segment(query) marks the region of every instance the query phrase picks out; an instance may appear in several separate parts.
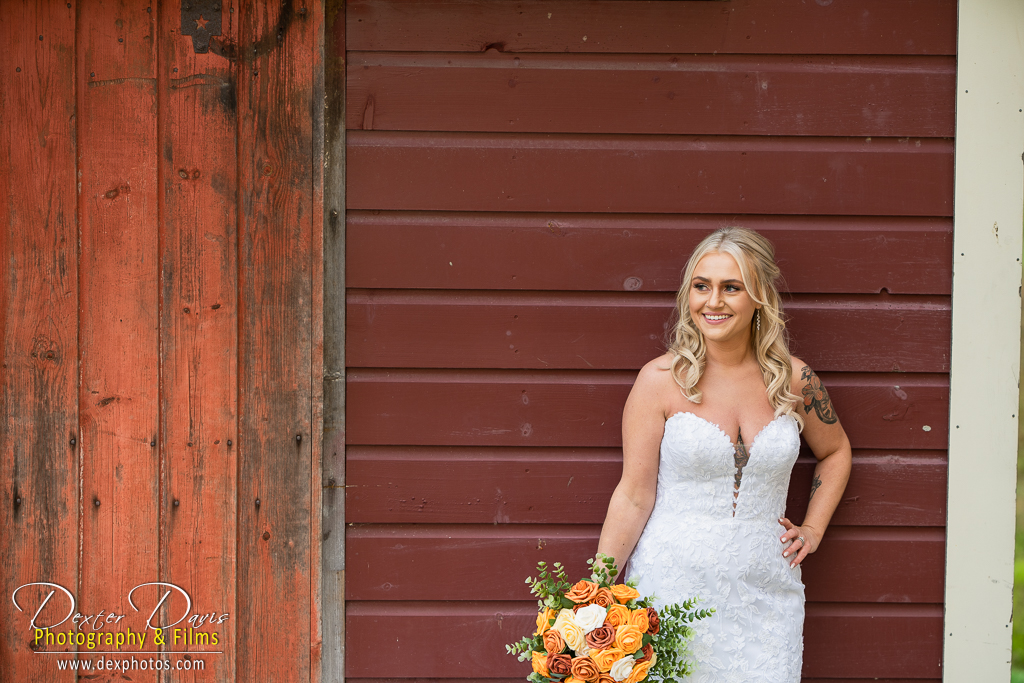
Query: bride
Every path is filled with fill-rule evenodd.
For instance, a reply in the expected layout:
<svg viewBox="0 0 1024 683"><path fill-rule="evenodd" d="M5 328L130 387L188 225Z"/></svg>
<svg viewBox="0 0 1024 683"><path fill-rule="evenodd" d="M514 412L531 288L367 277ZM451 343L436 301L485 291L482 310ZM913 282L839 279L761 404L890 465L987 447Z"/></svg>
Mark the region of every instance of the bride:
<svg viewBox="0 0 1024 683"><path fill-rule="evenodd" d="M798 565L819 547L849 477L852 449L824 387L809 365L789 354L777 284L779 273L771 244L757 232L730 226L705 237L689 259L677 298L677 321L670 350L641 368L623 411L623 474L611 498L597 551L629 563L629 576L638 579L641 594L657 596L659 606L699 596L703 606L717 612L697 625L692 648L697 683L748 681L800 682L805 594ZM791 469L798 455L801 432L817 459L806 517L799 527L783 517Z"/></svg>

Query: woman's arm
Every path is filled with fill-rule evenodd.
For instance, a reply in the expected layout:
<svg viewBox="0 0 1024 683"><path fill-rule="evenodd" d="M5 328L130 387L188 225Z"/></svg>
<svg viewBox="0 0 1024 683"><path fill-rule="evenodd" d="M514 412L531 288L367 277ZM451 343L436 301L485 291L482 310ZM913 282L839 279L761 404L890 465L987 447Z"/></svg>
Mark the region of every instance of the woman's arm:
<svg viewBox="0 0 1024 683"><path fill-rule="evenodd" d="M840 501L849 478L852 460L851 446L834 410L827 392L812 369L797 358L793 358L793 374L792 391L804 401L796 407L804 417L803 437L818 460L813 477L808 508L803 525L795 526L787 519L780 520L787 530L780 539L788 547L783 552L784 557L791 558L791 566L797 566L811 553L817 550L834 512Z"/></svg>
<svg viewBox="0 0 1024 683"><path fill-rule="evenodd" d="M624 407L622 424L623 442L623 474L612 495L598 545L598 552L613 558L621 570L633 550L653 509L656 493L660 444L664 430L665 420L660 394L668 369L658 367L661 358L644 365L635 382Z"/></svg>

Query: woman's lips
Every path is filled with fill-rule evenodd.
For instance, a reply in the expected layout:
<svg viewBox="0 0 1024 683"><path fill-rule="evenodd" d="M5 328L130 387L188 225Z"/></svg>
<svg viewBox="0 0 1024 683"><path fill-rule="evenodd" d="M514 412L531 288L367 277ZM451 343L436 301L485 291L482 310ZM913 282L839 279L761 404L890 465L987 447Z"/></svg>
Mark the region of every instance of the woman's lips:
<svg viewBox="0 0 1024 683"><path fill-rule="evenodd" d="M702 316L708 324L714 325L722 323L728 320L732 316L728 314L713 314L703 313Z"/></svg>

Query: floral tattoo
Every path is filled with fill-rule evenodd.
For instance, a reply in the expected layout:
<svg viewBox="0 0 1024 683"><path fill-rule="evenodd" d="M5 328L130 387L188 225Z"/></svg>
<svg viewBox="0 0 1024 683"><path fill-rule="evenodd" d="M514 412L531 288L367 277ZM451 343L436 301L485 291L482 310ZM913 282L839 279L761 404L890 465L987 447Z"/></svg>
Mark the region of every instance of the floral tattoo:
<svg viewBox="0 0 1024 683"><path fill-rule="evenodd" d="M740 429L737 436L737 442L735 446L734 457L734 464L736 468L736 472L734 476L734 489L733 516L735 516L736 502L741 484L743 467L747 465L749 461L749 452L742 438L742 434Z"/></svg>
<svg viewBox="0 0 1024 683"><path fill-rule="evenodd" d="M802 390L805 413L811 413L812 407L820 421L826 424L835 424L838 420L828 394L817 375L808 366L804 366L802 370L801 379L809 380Z"/></svg>

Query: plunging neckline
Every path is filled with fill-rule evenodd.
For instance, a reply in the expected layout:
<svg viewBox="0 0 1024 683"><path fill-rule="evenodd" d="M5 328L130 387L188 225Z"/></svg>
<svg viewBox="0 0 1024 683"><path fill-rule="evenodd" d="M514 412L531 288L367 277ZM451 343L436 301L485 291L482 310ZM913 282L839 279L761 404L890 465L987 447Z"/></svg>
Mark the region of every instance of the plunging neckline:
<svg viewBox="0 0 1024 683"><path fill-rule="evenodd" d="M686 411L678 411L666 419L666 423L676 417L684 415L689 415L706 424L714 428L729 444L734 453L737 447L722 427L715 423L694 413ZM754 437L748 447L748 453L752 453L755 445L761 436L769 427L788 415L787 413L776 417L761 428Z"/></svg>

